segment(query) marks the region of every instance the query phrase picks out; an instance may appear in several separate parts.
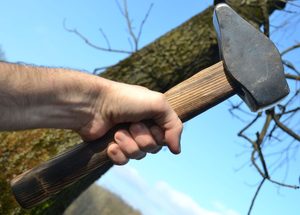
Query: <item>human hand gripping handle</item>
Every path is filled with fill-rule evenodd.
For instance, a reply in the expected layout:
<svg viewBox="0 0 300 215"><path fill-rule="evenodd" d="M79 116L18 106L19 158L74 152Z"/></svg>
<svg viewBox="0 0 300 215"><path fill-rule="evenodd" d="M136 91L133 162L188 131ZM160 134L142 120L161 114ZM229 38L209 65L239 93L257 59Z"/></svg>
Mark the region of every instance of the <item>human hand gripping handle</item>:
<svg viewBox="0 0 300 215"><path fill-rule="evenodd" d="M128 131L130 124L119 124L99 139L89 142L84 142L75 146L68 151L32 169L27 171L13 179L11 182L12 189L15 196L20 205L25 208L30 208L56 194L80 179L94 171L106 170L114 164L109 157L115 157L115 163L120 159L120 163L126 162L126 158L117 155L120 151L115 146L114 135L119 133L115 131ZM222 63L218 63L198 73L192 77L172 88L164 94L168 102L178 115L182 121L186 121L191 118L224 100L234 94L232 86L228 81L225 75ZM165 139L171 151L175 153L179 152L179 143L175 140L179 138L171 135L177 133L173 131L171 126L166 122L162 122L158 117L151 121L145 122L148 128L157 124L165 128ZM107 151L109 145L113 146ZM151 113L149 118L152 118Z"/></svg>

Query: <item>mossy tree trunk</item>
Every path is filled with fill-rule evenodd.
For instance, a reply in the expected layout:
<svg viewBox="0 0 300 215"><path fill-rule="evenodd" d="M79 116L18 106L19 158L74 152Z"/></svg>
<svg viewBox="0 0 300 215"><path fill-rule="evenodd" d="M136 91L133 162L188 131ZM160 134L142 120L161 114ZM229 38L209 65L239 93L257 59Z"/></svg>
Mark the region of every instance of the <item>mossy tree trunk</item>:
<svg viewBox="0 0 300 215"><path fill-rule="evenodd" d="M151 89L163 92L178 83L194 74L202 69L215 63L219 60L218 47L216 37L212 23L212 17L213 7L209 7L180 26L166 34L142 49L101 74L103 77L118 81L134 84L142 85ZM54 198L31 210L23 210L19 208L10 191L9 182L13 177L30 168L48 159L74 145L80 142L78 135L70 131L63 130L43 129L15 132L2 132L0 135L0 168L2 172L0 176L0 188L1 192L0 201L0 214L61 214L70 203L83 191L105 172L97 172L84 178L67 189ZM229 2L231 6L257 27L264 23L264 16L263 9L266 7L269 15L276 9L281 9L286 5L279 0L243 0L233 0Z"/></svg>

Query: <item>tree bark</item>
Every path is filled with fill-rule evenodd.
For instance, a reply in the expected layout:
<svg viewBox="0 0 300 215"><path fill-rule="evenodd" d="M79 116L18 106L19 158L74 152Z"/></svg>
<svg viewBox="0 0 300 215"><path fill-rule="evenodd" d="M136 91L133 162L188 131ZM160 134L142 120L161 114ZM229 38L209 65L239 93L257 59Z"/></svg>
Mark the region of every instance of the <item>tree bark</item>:
<svg viewBox="0 0 300 215"><path fill-rule="evenodd" d="M209 7L183 24L159 38L155 41L102 73L101 76L114 80L128 83L142 85L156 91L164 92L176 84L189 77L199 71L215 63L219 60L218 47L216 36L212 24L212 17L213 7ZM14 177L24 171L48 159L74 145L81 141L78 135L70 131L49 129L39 129L35 130L16 132L4 132L0 133L0 168L2 172L0 176L0 188L1 192L0 201L0 214L61 214L74 199L90 185L102 175L106 172L95 172L79 181L68 188L54 198L30 210L24 210L19 208L12 195L9 186L9 181ZM230 5L250 22L257 27L261 26L265 21L262 8L266 8L270 15L274 10L284 8L285 4L280 0L243 0L230 0ZM214 1L216 3L225 1Z"/></svg>

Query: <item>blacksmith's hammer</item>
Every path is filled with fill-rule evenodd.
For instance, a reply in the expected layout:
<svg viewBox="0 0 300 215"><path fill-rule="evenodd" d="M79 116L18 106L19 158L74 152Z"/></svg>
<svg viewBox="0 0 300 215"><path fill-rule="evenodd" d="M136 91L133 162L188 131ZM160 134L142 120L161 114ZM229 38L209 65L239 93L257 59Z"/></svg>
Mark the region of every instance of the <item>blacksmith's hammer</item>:
<svg viewBox="0 0 300 215"><path fill-rule="evenodd" d="M200 72L167 91L165 95L172 107L177 113L182 121L186 121L237 93L242 98L252 111L260 110L276 103L289 94L289 88L286 81L280 54L274 45L269 39L243 19L226 4L218 4L215 9L213 18L214 24L217 34L222 61ZM58 193L83 177L95 171L104 172L113 165L111 161L107 156L106 151L107 146L113 139L114 131L118 128L114 128L99 140L87 143L82 143L74 147L70 150L37 167L27 171L13 179L11 183L12 189L16 199L22 207L29 208L41 202Z"/></svg>

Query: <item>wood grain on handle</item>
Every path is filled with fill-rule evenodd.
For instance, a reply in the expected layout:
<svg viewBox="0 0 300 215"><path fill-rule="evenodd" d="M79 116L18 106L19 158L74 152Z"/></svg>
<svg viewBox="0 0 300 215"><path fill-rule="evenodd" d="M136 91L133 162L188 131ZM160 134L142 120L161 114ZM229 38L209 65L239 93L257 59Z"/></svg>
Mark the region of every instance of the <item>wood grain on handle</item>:
<svg viewBox="0 0 300 215"><path fill-rule="evenodd" d="M228 81L223 67L223 63L219 62L199 72L193 76L170 89L165 94L171 106L175 111L178 115L180 119L184 122L214 106L227 99L235 94L232 84Z"/></svg>
<svg viewBox="0 0 300 215"><path fill-rule="evenodd" d="M90 173L113 165L106 152L108 144L113 140L113 134L120 127L125 128L129 125L120 125L114 128L101 138L95 141L86 143L84 142L76 146L41 165L29 170L18 176L11 181L11 186L16 199L23 208L30 208L54 195ZM222 62L220 62L200 72L188 79L175 86L165 93L167 99L182 121L186 121L202 112L232 96L234 93L233 87L226 78Z"/></svg>

